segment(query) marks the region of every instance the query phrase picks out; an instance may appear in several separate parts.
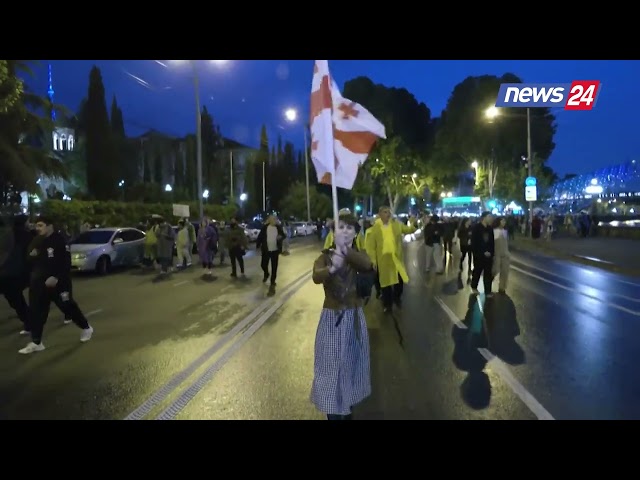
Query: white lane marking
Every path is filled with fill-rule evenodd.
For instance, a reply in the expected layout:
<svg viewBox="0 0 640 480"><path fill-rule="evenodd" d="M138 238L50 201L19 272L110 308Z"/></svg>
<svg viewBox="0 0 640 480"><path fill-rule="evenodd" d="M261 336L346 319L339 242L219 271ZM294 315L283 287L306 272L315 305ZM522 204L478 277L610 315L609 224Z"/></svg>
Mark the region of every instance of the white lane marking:
<svg viewBox="0 0 640 480"><path fill-rule="evenodd" d="M539 420L554 420L554 418L542 405L513 375L507 365L485 348L478 348L479 353L487 360L487 364L500 378L503 382L509 386L514 393L529 409ZM457 316L445 303L441 298L435 297L438 303L452 323L457 327L463 329L467 329L466 325L462 324ZM480 299L478 297L478 304L482 310Z"/></svg>
<svg viewBox="0 0 640 480"><path fill-rule="evenodd" d="M264 300L249 314L232 329L224 335L210 348L155 392L130 414L126 416L124 420L141 420L158 404L171 394L175 390L200 367L213 356L250 323L262 313L273 301L272 297ZM285 294L299 283L307 280L310 274L308 272L301 275L284 289Z"/></svg>
<svg viewBox="0 0 640 480"><path fill-rule="evenodd" d="M513 260L513 262L518 263L529 268L548 274L557 278L564 279L565 277L553 272L530 264L519 260ZM618 297L630 301L640 303L640 298L635 298L624 295L606 291L604 291L605 294ZM623 280L615 279L617 278L604 274L602 274L607 280L611 280L625 283L629 283L632 285L637 285L630 282L626 282ZM596 273L586 269L582 269L580 270L585 271L591 274L595 274ZM598 287L590 285L587 285L588 287L597 289ZM578 282L570 281L570 282L575 284L580 285ZM516 268L512 263L511 268ZM598 272L599 276L601 274Z"/></svg>
<svg viewBox="0 0 640 480"><path fill-rule="evenodd" d="M435 297L436 301L447 315L452 323L457 327L461 329L467 329L467 327L456 315L441 298Z"/></svg>
<svg viewBox="0 0 640 480"><path fill-rule="evenodd" d="M177 287L185 284L188 283L188 280L183 280L185 281L178 282L172 285L175 287Z"/></svg>
<svg viewBox="0 0 640 480"><path fill-rule="evenodd" d="M244 332L220 358L216 361L169 406L154 419L156 420L173 420L201 390L205 387L218 371L220 371L229 360L276 312L283 305L312 277L309 273L303 280L293 287L265 312L261 316L248 330Z"/></svg>
<svg viewBox="0 0 640 480"><path fill-rule="evenodd" d="M625 284L637 287L640 287L640 283L621 279L616 277L615 273L611 273L596 267L589 268L589 266L581 265L574 262L569 262L569 266L573 268L578 268L589 274L604 274L608 279ZM565 267L567 266L567 261L561 261L545 255L538 255L528 252L529 256L537 257L549 260L553 263L560 266ZM515 260L516 262L547 273L552 273L545 270L527 263L520 260Z"/></svg>
<svg viewBox="0 0 640 480"><path fill-rule="evenodd" d="M596 296L590 295L584 292L582 292L574 288L563 285L544 278L519 268L520 267L511 266L512 269L526 275L549 284L565 290L570 291L602 303L606 305L629 314L636 316L640 316L640 312L632 310L608 301L602 299Z"/></svg>
<svg viewBox="0 0 640 480"><path fill-rule="evenodd" d="M97 314L102 312L104 310L100 308L89 312L85 314L85 317L90 317Z"/></svg>
<svg viewBox="0 0 640 480"><path fill-rule="evenodd" d="M494 355L488 350L484 348L477 348L481 355L487 360L487 364L512 390L537 418L539 420L555 420L554 418L534 396L515 378L510 370L504 362Z"/></svg>

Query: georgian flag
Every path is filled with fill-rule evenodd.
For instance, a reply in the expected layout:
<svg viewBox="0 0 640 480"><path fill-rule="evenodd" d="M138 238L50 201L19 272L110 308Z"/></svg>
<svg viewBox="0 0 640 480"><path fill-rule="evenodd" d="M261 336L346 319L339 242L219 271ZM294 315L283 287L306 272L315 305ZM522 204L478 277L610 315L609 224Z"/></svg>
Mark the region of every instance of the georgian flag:
<svg viewBox="0 0 640 480"><path fill-rule="evenodd" d="M386 138L385 127L368 111L362 106L343 97L336 84L331 78L327 60L316 60L312 82L310 123L311 127L311 151L312 159L320 183L331 184L334 177L336 186L349 190L353 188L359 168L365 161L378 138Z"/></svg>

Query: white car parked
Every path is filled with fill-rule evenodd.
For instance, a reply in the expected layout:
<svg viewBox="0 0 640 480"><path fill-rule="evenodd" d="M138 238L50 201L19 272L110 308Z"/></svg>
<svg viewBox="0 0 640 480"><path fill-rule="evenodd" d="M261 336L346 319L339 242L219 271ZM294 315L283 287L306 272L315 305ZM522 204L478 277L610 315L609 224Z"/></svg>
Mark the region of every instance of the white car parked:
<svg viewBox="0 0 640 480"><path fill-rule="evenodd" d="M144 247L145 233L135 228L119 228L102 228L92 229L82 233L70 244L72 270L85 272L94 271L102 275L107 274L112 267L135 266L140 264L144 255Z"/></svg>
<svg viewBox="0 0 640 480"><path fill-rule="evenodd" d="M291 226L295 231L297 236L305 236L312 235L315 231L315 225L304 222L292 222Z"/></svg>

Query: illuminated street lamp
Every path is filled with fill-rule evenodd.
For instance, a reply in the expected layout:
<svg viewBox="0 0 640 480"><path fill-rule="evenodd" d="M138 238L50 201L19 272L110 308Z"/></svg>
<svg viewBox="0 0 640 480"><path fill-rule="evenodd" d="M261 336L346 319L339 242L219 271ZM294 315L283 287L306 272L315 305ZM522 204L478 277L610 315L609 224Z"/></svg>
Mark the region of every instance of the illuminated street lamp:
<svg viewBox="0 0 640 480"><path fill-rule="evenodd" d="M491 120L496 118L499 114L499 110L494 106L490 107L485 111L485 113L486 117Z"/></svg>
<svg viewBox="0 0 640 480"><path fill-rule="evenodd" d="M204 213L203 199L202 170L202 143L201 120L199 82L199 78L196 61L194 60L175 60L172 62L179 63L188 62L192 65L195 95L196 111L196 132L197 154L197 183L199 210L199 217L203 219ZM227 60L211 60L211 62L217 65L223 65L227 63Z"/></svg>
<svg viewBox="0 0 640 480"><path fill-rule="evenodd" d="M479 165L477 161L473 161L471 165L475 172L474 177L475 185L477 188L478 184L478 171Z"/></svg>
<svg viewBox="0 0 640 480"><path fill-rule="evenodd" d="M246 193L242 193L239 198L241 202L245 202L247 200L248 196Z"/></svg>
<svg viewBox="0 0 640 480"><path fill-rule="evenodd" d="M172 186L170 184L166 184L164 190L166 192L172 192Z"/></svg>
<svg viewBox="0 0 640 480"><path fill-rule="evenodd" d="M305 166L306 193L307 211L307 220L310 224L311 220L310 197L309 180L309 164L308 159L307 136L307 130L308 126L305 124L303 129L304 135L304 144ZM288 108L290 109L285 110L284 115L287 121L292 123L296 121L298 117L298 114L296 110L292 108ZM263 177L264 179L264 172Z"/></svg>

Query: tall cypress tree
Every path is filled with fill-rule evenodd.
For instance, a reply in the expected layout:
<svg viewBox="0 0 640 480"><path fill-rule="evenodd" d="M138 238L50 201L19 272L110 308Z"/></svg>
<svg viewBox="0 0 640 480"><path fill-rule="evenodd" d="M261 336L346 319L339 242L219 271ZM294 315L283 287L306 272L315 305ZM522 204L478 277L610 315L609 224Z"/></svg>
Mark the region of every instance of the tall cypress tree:
<svg viewBox="0 0 640 480"><path fill-rule="evenodd" d="M90 74L87 101L85 106L86 138L87 186L89 193L99 200L108 200L117 198L117 173L114 169L115 154L105 96L105 92L100 70L95 65L91 70Z"/></svg>

